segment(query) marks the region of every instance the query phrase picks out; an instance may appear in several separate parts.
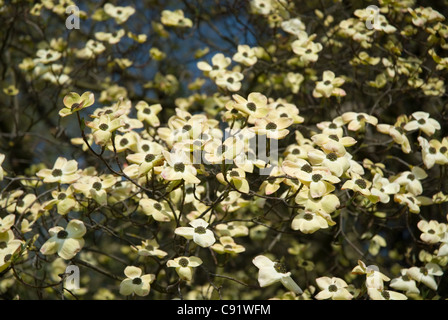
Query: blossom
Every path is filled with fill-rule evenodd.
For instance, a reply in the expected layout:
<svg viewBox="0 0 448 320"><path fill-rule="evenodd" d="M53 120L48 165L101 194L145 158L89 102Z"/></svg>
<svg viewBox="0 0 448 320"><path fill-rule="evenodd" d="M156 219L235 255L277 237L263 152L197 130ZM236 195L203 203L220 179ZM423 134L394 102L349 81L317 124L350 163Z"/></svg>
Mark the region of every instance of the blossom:
<svg viewBox="0 0 448 320"><path fill-rule="evenodd" d="M163 162L163 157L162 155L163 147L153 141L150 148L151 152L139 152L128 155L126 158L129 162L138 165L138 177L146 175L147 173L155 167L161 165Z"/></svg>
<svg viewBox="0 0 448 320"><path fill-rule="evenodd" d="M188 257L184 256L182 256L171 260L167 261L167 267L172 267L174 268L181 279L187 281L191 281L193 276L194 269L193 268L200 266L203 262L200 258L193 256Z"/></svg>
<svg viewBox="0 0 448 320"><path fill-rule="evenodd" d="M142 271L140 268L133 266L127 266L124 271L127 278L123 280L120 284L120 288L119 290L120 294L125 295L130 295L134 293L139 296L145 296L149 294L150 290L150 285L155 279L155 274L146 274L142 275Z"/></svg>
<svg viewBox="0 0 448 320"><path fill-rule="evenodd" d="M291 47L293 51L296 55L300 56L300 60L306 63L312 62L316 62L318 60L319 56L318 54L323 48L322 44L313 42L314 41L304 41L301 39L299 39L292 42Z"/></svg>
<svg viewBox="0 0 448 320"><path fill-rule="evenodd" d="M341 188L342 190L349 189L353 190L354 192L358 192L364 195L365 196L371 196L371 193L369 189L371 186L371 182L367 180L356 174L353 174L351 179L345 181ZM374 197L373 197L368 198L373 200L376 198Z"/></svg>
<svg viewBox="0 0 448 320"><path fill-rule="evenodd" d="M325 167L329 169L331 173L337 177L341 177L350 167L349 158L344 155L340 156L333 152L325 152L316 149L312 149L307 152L308 158L310 162L313 166L316 165Z"/></svg>
<svg viewBox="0 0 448 320"><path fill-rule="evenodd" d="M12 230L7 230L4 232L0 232L0 273L4 270L11 264L13 256L19 251L21 247L24 244L22 240L15 239L14 234Z"/></svg>
<svg viewBox="0 0 448 320"><path fill-rule="evenodd" d="M439 164L443 165L448 163L448 157L442 151L448 147L442 145L443 141L441 142L435 139L428 140L421 136L417 137L422 153L422 158L426 168L428 169L432 168L435 164Z"/></svg>
<svg viewBox="0 0 448 320"><path fill-rule="evenodd" d="M141 245L135 247L135 250L137 250L138 255L143 256L155 256L159 258L164 258L168 253L160 249L159 250L159 245L155 239L150 239L152 240L148 240L142 241Z"/></svg>
<svg viewBox="0 0 448 320"><path fill-rule="evenodd" d="M368 123L374 126L377 125L378 121L376 117L369 115L365 113L349 112L344 112L346 113L342 114L341 118L344 123L348 123L348 125L347 129L353 131L357 131L364 128L366 123Z"/></svg>
<svg viewBox="0 0 448 320"><path fill-rule="evenodd" d="M404 294L389 290L383 289L371 288L367 289L369 297L373 300L407 300L407 298Z"/></svg>
<svg viewBox="0 0 448 320"><path fill-rule="evenodd" d="M392 279L389 286L394 289L397 290L405 291L405 294L409 295L410 294L418 294L421 292L420 291L417 287L416 281L410 278L407 274L408 269L401 269L400 272L401 275L399 277Z"/></svg>
<svg viewBox="0 0 448 320"><path fill-rule="evenodd" d="M241 82L244 78L243 74L237 71L226 71L226 72L218 74L215 80L216 85L229 91L235 92L240 90L242 85Z"/></svg>
<svg viewBox="0 0 448 320"><path fill-rule="evenodd" d="M62 55L60 52L50 49L39 49L36 54L38 58L37 57L36 62L46 64L56 61L60 59Z"/></svg>
<svg viewBox="0 0 448 320"><path fill-rule="evenodd" d="M329 227L328 221L324 218L318 213L307 210L299 209L297 215L293 219L290 227L294 230L300 230L302 233L309 234L313 233L321 229L325 229Z"/></svg>
<svg viewBox="0 0 448 320"><path fill-rule="evenodd" d="M77 208L77 202L73 193L73 189L70 185L70 187L63 189L59 191L54 189L51 194L53 199L46 201L43 205L44 210L51 210L55 205L57 208L57 213L61 215L65 215L73 209Z"/></svg>
<svg viewBox="0 0 448 320"><path fill-rule="evenodd" d="M204 248L209 247L214 244L216 240L212 231L207 228L209 224L203 219L199 218L194 220L189 223L192 227L179 227L175 229L175 234L179 235L189 240L192 239L195 243Z"/></svg>
<svg viewBox="0 0 448 320"><path fill-rule="evenodd" d="M390 201L390 197L389 195L398 193L400 188L400 185L396 182L390 182L389 179L383 177L378 173L376 173L373 178L372 183L371 189L370 190L371 194L378 197L380 202L384 203L388 203Z"/></svg>
<svg viewBox="0 0 448 320"><path fill-rule="evenodd" d="M303 293L303 291L291 277L291 273L286 271L285 267L282 263L273 261L267 257L263 255L257 255L252 261L255 266L259 269L258 280L260 287L265 287L273 284L277 282L281 282L287 289L297 294Z"/></svg>
<svg viewBox="0 0 448 320"><path fill-rule="evenodd" d="M105 175L100 177L96 176L83 176L77 181L73 185L74 190L78 192L83 193L85 197L89 199L93 199L100 205L107 205L108 192L112 186L117 182L116 177L112 175Z"/></svg>
<svg viewBox="0 0 448 320"><path fill-rule="evenodd" d="M51 255L56 253L62 258L66 260L70 260L81 250L84 245L84 239L82 238L86 232L86 228L83 222L76 219L72 219L67 225L65 229L63 227L57 226L49 229L50 238L41 246L40 252L45 255Z"/></svg>
<svg viewBox="0 0 448 320"><path fill-rule="evenodd" d="M63 157L58 157L54 164L52 169L41 169L35 174L40 178L46 183L52 183L56 182L62 184L69 184L74 182L80 178L80 176L78 173L78 164L76 160L68 160Z"/></svg>
<svg viewBox="0 0 448 320"><path fill-rule="evenodd" d="M352 269L352 274L362 274L366 275L366 286L368 289L371 288L382 290L384 289L384 281L390 281L390 278L385 275L379 271L378 267L374 265L366 266L364 262L360 260L358 260L358 266Z"/></svg>
<svg viewBox="0 0 448 320"><path fill-rule="evenodd" d="M259 135L266 135L266 139L276 139L276 140L285 138L289 134L289 130L286 129L294 122L291 118L278 118L276 119L263 118L255 120L254 126L249 129L253 131Z"/></svg>
<svg viewBox="0 0 448 320"><path fill-rule="evenodd" d="M108 114L103 114L99 117L90 122L86 122L86 126L90 127L92 130L93 138L96 144L100 146L106 145L112 137L112 133L122 126L125 125L120 118L115 118Z"/></svg>
<svg viewBox="0 0 448 320"><path fill-rule="evenodd" d="M340 278L334 277L330 278L325 276L316 279L316 283L321 290L315 297L316 299L321 300L329 299L334 300L352 300L353 296L347 289L348 286L346 282Z"/></svg>
<svg viewBox="0 0 448 320"><path fill-rule="evenodd" d="M335 76L334 72L328 70L323 72L322 81L318 81L314 90L313 91L313 96L317 98L325 97L328 98L332 96L345 96L346 92L339 87L344 84L345 80L342 78Z"/></svg>
<svg viewBox="0 0 448 320"><path fill-rule="evenodd" d="M405 124L404 129L408 131L412 131L418 129L425 133L426 135L431 136L435 133L436 130L440 130L441 128L440 123L437 121L431 118L429 113L421 111L417 111L412 114L413 120L412 120Z"/></svg>
<svg viewBox="0 0 448 320"><path fill-rule="evenodd" d="M236 244L232 237L228 236L223 236L219 238L219 243L217 243L213 244L210 248L219 254L223 254L227 253L232 254L237 254L245 251L245 250L244 246Z"/></svg>
<svg viewBox="0 0 448 320"><path fill-rule="evenodd" d="M346 152L346 147L352 146L358 142L355 139L349 136L338 136L334 134L326 134L320 133L312 136L311 138L314 143L322 148L326 152L330 153L332 152L339 156L343 156Z"/></svg>
<svg viewBox="0 0 448 320"><path fill-rule="evenodd" d="M378 131L382 133L387 134L392 137L395 143L399 144L401 146L401 150L405 153L407 154L411 152L411 146L409 140L403 127L399 125L379 124L376 127Z"/></svg>
<svg viewBox="0 0 448 320"><path fill-rule="evenodd" d="M15 214L9 214L2 218L0 218L0 234L1 234L8 231L14 225L15 219Z"/></svg>
<svg viewBox="0 0 448 320"><path fill-rule="evenodd" d="M215 228L218 234L222 236L238 237L247 236L249 233L249 229L244 225L239 224L235 222L228 222L226 223L221 223L216 225Z"/></svg>
<svg viewBox="0 0 448 320"><path fill-rule="evenodd" d="M237 102L233 106L235 109L250 117L249 118L248 122L252 124L254 123L256 119L259 119L264 117L268 114L269 110L267 106L268 100L266 96L258 92L253 92L248 95L247 100L241 96L237 94L232 95L233 99Z"/></svg>
<svg viewBox="0 0 448 320"><path fill-rule="evenodd" d="M197 173L196 168L192 165L189 156L185 152L181 151L169 152L164 149L163 153L166 163L161 173L161 175L164 179L172 181L175 180L183 180L188 183L198 184L201 181L196 177Z"/></svg>
<svg viewBox="0 0 448 320"><path fill-rule="evenodd" d="M297 36L301 32L305 31L305 24L298 18L293 18L291 19L282 21L281 26L282 29L286 32Z"/></svg>
<svg viewBox="0 0 448 320"><path fill-rule="evenodd" d="M239 168L233 168L233 169L226 172L226 174L225 179L223 173L218 173L216 177L222 184L232 183L233 186L239 191L243 193L247 193L250 191L250 187L248 182L246 178L246 174L244 170Z"/></svg>
<svg viewBox="0 0 448 320"><path fill-rule="evenodd" d="M396 177L393 182L397 183L401 186L404 186L405 191L417 196L423 193L423 187L420 181L424 179L428 176L426 172L420 167L414 166L410 171L406 171L402 172L398 175Z"/></svg>
<svg viewBox="0 0 448 320"><path fill-rule="evenodd" d="M204 61L197 62L197 66L199 70L203 71L213 79L216 79L217 76L225 72L227 67L231 64L231 58L225 56L221 53L217 53L212 57L211 61L211 65Z"/></svg>
<svg viewBox="0 0 448 320"><path fill-rule="evenodd" d="M425 242L430 244L434 244L439 242L444 238L445 234L447 231L447 225L443 223L439 223L438 221L434 220L426 221L428 220L420 220L417 224L417 226L422 233L420 236L420 239Z"/></svg>
<svg viewBox="0 0 448 320"><path fill-rule="evenodd" d="M162 109L162 108L161 104L158 104L148 105L148 103L144 101L140 101L134 106L137 110L137 119L141 121L144 121L153 127L157 127L160 126L160 121L157 115Z"/></svg>
<svg viewBox="0 0 448 320"><path fill-rule="evenodd" d="M171 209L166 202L157 201L153 199L148 198L144 198L139 200L139 205L147 216L151 216L155 220L161 222L168 222L174 219L174 215ZM175 214L178 215L178 210L175 210Z"/></svg>
<svg viewBox="0 0 448 320"><path fill-rule="evenodd" d="M115 19L115 20L118 24L122 24L128 20L130 16L134 14L135 13L135 9L131 6L121 7L123 6L114 6L114 5L110 3L106 3L104 6L104 12L111 17Z"/></svg>
<svg viewBox="0 0 448 320"><path fill-rule="evenodd" d="M407 274L410 278L420 283L420 282L424 284L428 287L433 290L437 290L438 285L435 280L434 276L443 276L443 271L440 266L434 263L428 263L423 267L412 267L408 269Z"/></svg>
<svg viewBox="0 0 448 320"><path fill-rule="evenodd" d="M238 51L234 54L232 58L233 60L242 64L246 66L250 66L254 65L257 61L258 59L255 53L254 49L253 49L247 45L238 45L237 49Z"/></svg>
<svg viewBox="0 0 448 320"><path fill-rule="evenodd" d="M192 27L192 20L184 16L184 12L180 9L173 11L167 10L163 10L161 13L161 21L163 25L174 27Z"/></svg>
<svg viewBox="0 0 448 320"><path fill-rule="evenodd" d="M124 29L120 29L116 31L115 31L112 33L104 32L100 31L95 33L95 38L100 41L107 42L110 44L116 44L120 42L122 37L124 36L126 32L125 31Z"/></svg>

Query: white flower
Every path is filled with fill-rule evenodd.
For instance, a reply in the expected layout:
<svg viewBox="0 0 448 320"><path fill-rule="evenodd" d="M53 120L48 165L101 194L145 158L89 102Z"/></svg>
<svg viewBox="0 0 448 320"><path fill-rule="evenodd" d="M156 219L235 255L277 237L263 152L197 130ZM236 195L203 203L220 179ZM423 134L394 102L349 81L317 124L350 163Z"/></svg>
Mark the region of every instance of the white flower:
<svg viewBox="0 0 448 320"><path fill-rule="evenodd" d="M133 266L129 266L125 268L124 272L127 278L122 281L120 285L120 294L125 295L129 295L133 293L139 296L145 296L149 294L150 290L150 285L155 279L155 274L148 274L142 275L142 271L140 268Z"/></svg>
<svg viewBox="0 0 448 320"><path fill-rule="evenodd" d="M174 267L177 273L182 280L188 281L192 280L193 274L193 268L200 266L203 262L200 258L194 256L188 257L182 256L177 258L176 258L167 262L167 266L170 267Z"/></svg>
<svg viewBox="0 0 448 320"><path fill-rule="evenodd" d="M436 130L440 130L441 128L440 123L430 117L429 113L421 111L417 111L412 114L413 120L407 123L404 127L405 130L410 131L419 129L429 136L432 136L435 132Z"/></svg>
<svg viewBox="0 0 448 320"><path fill-rule="evenodd" d="M82 238L86 232L86 228L83 222L77 219L73 219L68 223L66 228L58 226L54 227L49 230L50 238L41 246L40 252L45 255L50 255L56 253L62 258L66 260L70 260L81 250L84 245L84 239Z"/></svg>
<svg viewBox="0 0 448 320"><path fill-rule="evenodd" d="M354 296L346 289L348 285L345 281L339 278L335 277L331 278L327 277L321 277L316 279L317 284L321 290L315 297L316 299L321 300L327 299L338 300L351 300Z"/></svg>
<svg viewBox="0 0 448 320"><path fill-rule="evenodd" d="M208 224L205 220L201 219L196 219L188 223L193 227L179 227L175 229L175 234L179 235L187 239L192 239L195 243L204 248L209 247L214 244L216 240L212 231L207 228Z"/></svg>
<svg viewBox="0 0 448 320"><path fill-rule="evenodd" d="M440 266L436 264L432 263L428 263L423 267L412 267L407 271L407 275L411 278L418 282L420 282L424 284L433 290L437 290L438 286L433 276L442 276L443 272Z"/></svg>
<svg viewBox="0 0 448 320"><path fill-rule="evenodd" d="M394 291L381 289L383 290L374 288L369 288L367 289L369 297L373 300L407 300L407 297L403 294Z"/></svg>
<svg viewBox="0 0 448 320"><path fill-rule="evenodd" d="M273 284L280 281L288 290L292 291L297 294L303 293L302 289L299 287L291 277L291 273L286 271L284 265L278 262L274 262L267 257L263 255L259 255L252 260L255 266L259 269L258 280L261 287L265 287Z"/></svg>

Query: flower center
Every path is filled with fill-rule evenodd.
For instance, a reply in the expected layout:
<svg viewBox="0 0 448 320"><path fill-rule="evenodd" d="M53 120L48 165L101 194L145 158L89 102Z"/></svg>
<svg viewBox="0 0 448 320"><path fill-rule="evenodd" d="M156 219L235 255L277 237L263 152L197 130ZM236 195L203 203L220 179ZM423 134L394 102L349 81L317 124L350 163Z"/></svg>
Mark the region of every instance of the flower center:
<svg viewBox="0 0 448 320"><path fill-rule="evenodd" d="M142 150L146 152L148 152L150 150L150 146L147 144L145 144L141 146Z"/></svg>
<svg viewBox="0 0 448 320"><path fill-rule="evenodd" d="M412 181L415 180L415 175L411 174L410 173L407 177L408 179Z"/></svg>
<svg viewBox="0 0 448 320"><path fill-rule="evenodd" d="M204 227L200 226L198 228L197 226L194 230L195 233L200 234L204 234L206 233L206 229Z"/></svg>
<svg viewBox="0 0 448 320"><path fill-rule="evenodd" d="M364 189L368 186L367 185L364 179L357 179L355 182L355 184L359 186L360 188Z"/></svg>
<svg viewBox="0 0 448 320"><path fill-rule="evenodd" d="M57 234L57 238L62 239L66 239L68 235L67 231L63 230L59 231Z"/></svg>
<svg viewBox="0 0 448 320"><path fill-rule="evenodd" d="M227 77L227 82L232 84L234 82L234 78L233 77L229 77L228 79Z"/></svg>
<svg viewBox="0 0 448 320"><path fill-rule="evenodd" d="M361 114L357 116L357 120L359 121L363 121L361 120L365 119L365 116Z"/></svg>
<svg viewBox="0 0 448 320"><path fill-rule="evenodd" d="M381 295L387 300L391 299L390 298L390 295L388 291L384 290L382 292L381 290Z"/></svg>
<svg viewBox="0 0 448 320"><path fill-rule="evenodd" d="M420 125L424 125L426 123L425 119L419 119L418 122Z"/></svg>
<svg viewBox="0 0 448 320"><path fill-rule="evenodd" d="M435 231L432 229L430 229L426 232L430 234L435 234Z"/></svg>
<svg viewBox="0 0 448 320"><path fill-rule="evenodd" d="M277 262L274 265L274 269L279 273L286 273L287 271L285 265L281 263Z"/></svg>
<svg viewBox="0 0 448 320"><path fill-rule="evenodd" d="M338 287L336 285L332 284L328 287L328 291L333 292L334 292L338 291Z"/></svg>
<svg viewBox="0 0 448 320"><path fill-rule="evenodd" d="M306 164L302 166L301 169L303 171L307 173L311 173L312 171L312 167L308 164Z"/></svg>
<svg viewBox="0 0 448 320"><path fill-rule="evenodd" d="M337 129L337 125L335 123L331 123L330 125L329 123L329 128L332 129Z"/></svg>
<svg viewBox="0 0 448 320"><path fill-rule="evenodd" d="M153 205L154 209L157 209L155 210L160 211L162 209L162 205L158 203L156 203Z"/></svg>
<svg viewBox="0 0 448 320"><path fill-rule="evenodd" d="M273 130L277 129L277 125L275 123L271 122L266 125L266 130Z"/></svg>
<svg viewBox="0 0 448 320"><path fill-rule="evenodd" d="M71 107L72 110L78 108L80 105L80 103L73 103Z"/></svg>
<svg viewBox="0 0 448 320"><path fill-rule="evenodd" d="M303 217L305 220L309 221L313 220L313 215L310 213L305 213Z"/></svg>
<svg viewBox="0 0 448 320"><path fill-rule="evenodd" d="M256 108L256 107L255 103L251 102L248 102L246 106L250 111L255 112Z"/></svg>
<svg viewBox="0 0 448 320"><path fill-rule="evenodd" d="M436 149L434 147L430 147L428 150L430 154L435 154L436 153Z"/></svg>
<svg viewBox="0 0 448 320"><path fill-rule="evenodd" d="M321 180L322 179L322 175L320 174L313 174L312 176L312 180L315 182L317 182Z"/></svg>
<svg viewBox="0 0 448 320"><path fill-rule="evenodd" d="M326 158L331 161L336 161L338 158L336 154L334 153L330 153L326 155Z"/></svg>
<svg viewBox="0 0 448 320"><path fill-rule="evenodd" d="M150 114L151 113L151 109L149 108L144 108L143 111L144 114Z"/></svg>
<svg viewBox="0 0 448 320"><path fill-rule="evenodd" d="M63 200L68 196L64 193L62 192L58 194L58 198L56 199L60 200Z"/></svg>
<svg viewBox="0 0 448 320"><path fill-rule="evenodd" d="M331 83L331 81L327 80L325 82L324 80L324 85L329 86Z"/></svg>
<svg viewBox="0 0 448 320"><path fill-rule="evenodd" d="M189 263L189 260L185 258L181 258L178 262L181 267L187 267Z"/></svg>
<svg viewBox="0 0 448 320"><path fill-rule="evenodd" d="M5 249L7 247L7 243L5 241L1 241L3 242L0 242L0 249Z"/></svg>
<svg viewBox="0 0 448 320"><path fill-rule="evenodd" d="M126 146L129 142L127 138L123 138L122 140L121 138L120 145L122 146Z"/></svg>
<svg viewBox="0 0 448 320"><path fill-rule="evenodd" d="M239 173L236 171L231 171L229 174L230 177L239 177Z"/></svg>
<svg viewBox="0 0 448 320"><path fill-rule="evenodd" d="M188 124L187 124L183 126L182 130L187 132L188 131L192 129L192 126Z"/></svg>
<svg viewBox="0 0 448 320"><path fill-rule="evenodd" d="M447 151L447 147L444 146L440 148L440 152L443 154Z"/></svg>
<svg viewBox="0 0 448 320"><path fill-rule="evenodd" d="M183 163L179 162L180 163L176 163L174 166L175 173L176 172L183 172L185 169L185 165Z"/></svg>
<svg viewBox="0 0 448 320"><path fill-rule="evenodd" d="M54 169L52 172L52 176L57 177L62 176L62 174L63 174L61 169Z"/></svg>
<svg viewBox="0 0 448 320"><path fill-rule="evenodd" d="M420 270L421 273L426 276L427 274L428 276L428 269L424 267L421 267Z"/></svg>
<svg viewBox="0 0 448 320"><path fill-rule="evenodd" d="M142 279L139 277L137 277L133 279L132 282L134 285L140 285L142 283Z"/></svg>
<svg viewBox="0 0 448 320"><path fill-rule="evenodd" d="M99 130L100 129L103 131L105 131L109 129L109 126L107 124L103 123L99 126Z"/></svg>
<svg viewBox="0 0 448 320"><path fill-rule="evenodd" d="M148 162L150 162L154 160L155 159L155 155L151 154L147 154L145 157L145 161Z"/></svg>
<svg viewBox="0 0 448 320"><path fill-rule="evenodd" d="M9 261L11 259L12 255L10 254L6 254L4 257L4 261L5 263Z"/></svg>
<svg viewBox="0 0 448 320"><path fill-rule="evenodd" d="M92 188L98 191L100 191L102 187L102 184L99 182L95 182L94 184L93 182Z"/></svg>
<svg viewBox="0 0 448 320"><path fill-rule="evenodd" d="M293 149L292 152L292 154L297 155L301 153L300 149L296 148L298 149Z"/></svg>

